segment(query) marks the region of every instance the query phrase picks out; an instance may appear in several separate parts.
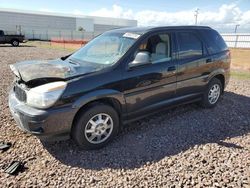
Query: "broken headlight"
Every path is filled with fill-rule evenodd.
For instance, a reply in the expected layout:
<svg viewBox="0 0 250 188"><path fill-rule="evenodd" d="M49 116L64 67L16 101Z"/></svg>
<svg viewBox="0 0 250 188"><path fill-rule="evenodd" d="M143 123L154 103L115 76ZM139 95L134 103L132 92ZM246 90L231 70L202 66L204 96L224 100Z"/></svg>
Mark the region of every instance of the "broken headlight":
<svg viewBox="0 0 250 188"><path fill-rule="evenodd" d="M27 97L27 101L26 101L28 105L39 108L48 108L52 106L60 97L64 91L66 87L67 83L62 81L57 81L59 82L55 82L49 83L39 86L33 88L28 91L26 91Z"/></svg>

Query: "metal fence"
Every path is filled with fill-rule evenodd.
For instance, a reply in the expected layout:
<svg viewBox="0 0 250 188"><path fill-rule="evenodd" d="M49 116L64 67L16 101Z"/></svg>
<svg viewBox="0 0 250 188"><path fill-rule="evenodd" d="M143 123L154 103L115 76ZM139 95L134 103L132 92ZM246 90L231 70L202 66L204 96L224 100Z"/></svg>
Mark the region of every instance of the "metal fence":
<svg viewBox="0 0 250 188"><path fill-rule="evenodd" d="M229 33L225 34L222 34L223 39L224 39L228 46L228 47L235 48L250 48L250 33L238 33L240 34L234 33Z"/></svg>
<svg viewBox="0 0 250 188"><path fill-rule="evenodd" d="M53 40L72 41L89 41L89 40L102 33L94 32L79 31L61 30L22 30L22 32L21 33L25 35L26 39L33 40L40 40L49 41ZM226 43L227 43L228 47L235 48L250 48L250 33L225 33L221 34ZM17 31L7 31L6 33L16 34L20 33Z"/></svg>
<svg viewBox="0 0 250 188"><path fill-rule="evenodd" d="M81 40L88 41L101 33L95 32L78 31L68 30L54 30L50 29L52 30L22 30L22 32L14 31L5 31L6 34L21 34L25 35L25 38L29 40L38 40L49 41L54 39L59 40Z"/></svg>

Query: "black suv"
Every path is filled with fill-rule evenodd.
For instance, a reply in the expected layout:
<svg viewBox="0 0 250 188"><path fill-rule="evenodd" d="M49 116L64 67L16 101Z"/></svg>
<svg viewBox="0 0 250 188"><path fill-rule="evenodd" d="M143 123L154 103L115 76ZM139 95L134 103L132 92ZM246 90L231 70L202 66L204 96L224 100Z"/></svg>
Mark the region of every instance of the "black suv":
<svg viewBox="0 0 250 188"><path fill-rule="evenodd" d="M138 119L162 109L184 103L198 101L205 107L215 107L229 80L230 60L230 53L221 36L214 30L208 27L186 26L174 27L156 27L119 29L106 32L92 40L86 45L74 53L56 60L20 62L10 66L16 76L13 88L9 96L9 106L13 116L20 128L38 136L42 139L63 138L72 137L80 147L87 149L100 148L113 139L123 125L133 120Z"/></svg>

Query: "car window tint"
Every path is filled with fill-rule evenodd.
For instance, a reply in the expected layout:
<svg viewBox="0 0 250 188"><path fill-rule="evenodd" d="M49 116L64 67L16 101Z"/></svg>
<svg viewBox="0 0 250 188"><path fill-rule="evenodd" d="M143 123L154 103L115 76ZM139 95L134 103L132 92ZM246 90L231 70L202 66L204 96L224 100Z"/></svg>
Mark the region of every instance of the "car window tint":
<svg viewBox="0 0 250 188"><path fill-rule="evenodd" d="M4 34L4 32L2 31L0 31L0 36L3 36Z"/></svg>
<svg viewBox="0 0 250 188"><path fill-rule="evenodd" d="M199 57L202 56L203 50L202 46L202 42L199 39L194 33L188 32L181 32L177 34L178 38L179 46L179 59L186 59L195 57Z"/></svg>
<svg viewBox="0 0 250 188"><path fill-rule="evenodd" d="M99 44L100 45L93 46L90 48L89 48L87 53L88 55L103 54L101 55L111 54L118 51L119 49L119 39L116 37L111 37L107 38L107 37L103 39Z"/></svg>
<svg viewBox="0 0 250 188"><path fill-rule="evenodd" d="M210 54L217 53L222 51L227 50L227 46L223 39L217 31L213 30L205 30L203 31L202 32L203 36L207 39L207 47Z"/></svg>
<svg viewBox="0 0 250 188"><path fill-rule="evenodd" d="M151 61L153 63L157 63L169 61L171 60L171 51L170 38L169 34L157 34L159 35L154 35L145 40L139 45L139 50L138 48L137 53L140 51L145 51L149 52Z"/></svg>

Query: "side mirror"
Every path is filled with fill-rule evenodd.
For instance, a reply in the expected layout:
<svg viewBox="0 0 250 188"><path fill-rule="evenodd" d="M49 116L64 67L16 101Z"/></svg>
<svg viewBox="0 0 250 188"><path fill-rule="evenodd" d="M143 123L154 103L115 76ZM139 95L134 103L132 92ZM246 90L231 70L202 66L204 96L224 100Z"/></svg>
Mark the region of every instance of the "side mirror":
<svg viewBox="0 0 250 188"><path fill-rule="evenodd" d="M143 51L145 52L138 52L135 57L134 61L133 61L130 63L129 64L130 69L132 67L148 64L150 64L150 53L148 52Z"/></svg>

